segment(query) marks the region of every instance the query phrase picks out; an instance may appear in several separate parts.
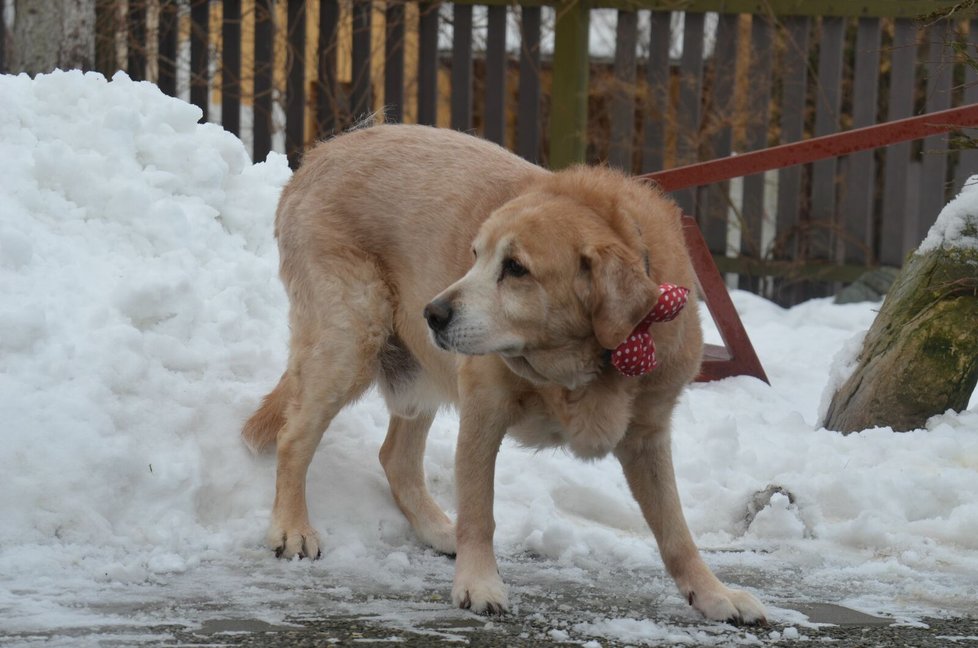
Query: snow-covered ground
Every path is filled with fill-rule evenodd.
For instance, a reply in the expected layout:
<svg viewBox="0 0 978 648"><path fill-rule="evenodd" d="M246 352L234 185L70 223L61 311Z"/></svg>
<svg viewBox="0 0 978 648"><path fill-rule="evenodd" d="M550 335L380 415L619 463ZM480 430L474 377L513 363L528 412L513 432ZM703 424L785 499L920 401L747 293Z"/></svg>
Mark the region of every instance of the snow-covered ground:
<svg viewBox="0 0 978 648"><path fill-rule="evenodd" d="M324 534L323 560L280 562L261 546L273 494L274 462L250 456L238 439L238 428L281 373L286 352L286 299L279 283L271 224L278 193L290 174L282 155L253 166L240 142L213 124L197 125L198 110L145 84L72 72L37 78L0 76L0 644L5 633L71 633L73 628L200 623L209 618L253 618L277 624L288 614L320 614L326 605L354 614L376 614L401 627L466 614L449 608L452 562L420 546L392 501L376 457L387 426L383 402L374 392L341 414L327 433L309 473L311 518ZM819 408L833 375L833 356L854 352L878 305L836 305L820 299L786 310L746 292L732 295L772 382L771 387L747 377L691 386L677 411L674 442L679 484L690 526L712 565L729 581L743 583L767 604L775 621L804 624L788 603L826 601L912 621L922 615L975 613L978 590L978 408L934 417L924 429L902 434L881 428L844 436L819 427ZM613 459L582 464L559 451L534 453L506 444L497 469L497 548L518 614L543 614L564 637L695 643L712 634L668 626L669 617L696 621L663 570L653 541ZM559 610L529 605L538 583L570 583L610 592L634 592L645 607L601 614L561 629ZM450 513L454 511L452 465L457 416L446 411L433 424L426 464L432 492ZM752 496L772 485L781 488L759 512L747 523Z"/></svg>

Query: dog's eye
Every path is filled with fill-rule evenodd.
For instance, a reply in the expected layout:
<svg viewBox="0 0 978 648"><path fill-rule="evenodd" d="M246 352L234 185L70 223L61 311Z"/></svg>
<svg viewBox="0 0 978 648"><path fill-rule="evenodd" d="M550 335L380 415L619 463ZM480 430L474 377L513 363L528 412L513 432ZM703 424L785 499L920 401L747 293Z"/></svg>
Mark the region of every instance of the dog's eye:
<svg viewBox="0 0 978 648"><path fill-rule="evenodd" d="M528 269L513 258L506 258L503 262L500 280L508 276L517 278L522 277L528 274Z"/></svg>

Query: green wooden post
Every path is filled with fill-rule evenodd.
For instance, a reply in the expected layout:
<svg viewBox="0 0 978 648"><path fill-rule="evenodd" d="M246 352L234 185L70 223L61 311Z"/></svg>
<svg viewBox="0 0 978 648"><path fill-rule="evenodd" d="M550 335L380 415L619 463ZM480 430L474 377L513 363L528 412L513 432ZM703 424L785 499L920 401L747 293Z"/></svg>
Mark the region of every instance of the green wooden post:
<svg viewBox="0 0 978 648"><path fill-rule="evenodd" d="M569 0L556 5L555 36L551 98L549 164L552 169L560 169L578 163L584 163L587 138L587 109L589 70L589 0Z"/></svg>

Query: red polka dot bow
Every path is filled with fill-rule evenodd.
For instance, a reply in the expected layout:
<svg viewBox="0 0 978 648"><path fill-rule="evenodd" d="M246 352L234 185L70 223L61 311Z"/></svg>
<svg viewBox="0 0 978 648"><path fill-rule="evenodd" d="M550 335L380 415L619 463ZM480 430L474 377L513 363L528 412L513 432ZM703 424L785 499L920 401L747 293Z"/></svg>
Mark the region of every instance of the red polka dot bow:
<svg viewBox="0 0 978 648"><path fill-rule="evenodd" d="M661 295L653 309L632 332L627 339L612 352L611 362L623 376L640 376L651 372L657 365L654 342L649 330L652 323L669 321L675 318L686 304L689 289L668 283L660 284Z"/></svg>

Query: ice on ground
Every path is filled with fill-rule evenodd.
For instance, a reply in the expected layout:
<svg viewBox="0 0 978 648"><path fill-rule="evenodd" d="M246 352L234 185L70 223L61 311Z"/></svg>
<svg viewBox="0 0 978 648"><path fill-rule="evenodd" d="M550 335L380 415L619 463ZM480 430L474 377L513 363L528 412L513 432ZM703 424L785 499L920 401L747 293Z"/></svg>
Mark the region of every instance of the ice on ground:
<svg viewBox="0 0 978 648"><path fill-rule="evenodd" d="M0 76L0 515L0 613L4 632L68 631L72 628L169 623L192 624L230 614L279 623L289 614L316 614L325 599L353 615L387 610L386 623L412 626L434 614L463 615L448 605L452 564L420 546L391 499L377 456L388 422L382 399L373 392L341 414L328 431L309 473L311 520L324 533L322 561L277 562L261 545L273 495L274 461L250 456L237 437L241 424L277 379L286 357L286 300L279 282L272 226L276 198L290 173L282 155L253 166L239 141L215 125L199 125L197 109L126 78L67 72L37 77ZM784 608L793 601L828 601L911 620L925 614L975 612L978 585L978 409L934 417L925 429L898 435L885 428L844 436L819 428L819 405L834 354L873 322L873 304L839 305L820 299L785 310L749 293L732 294L771 381L771 386L744 377L691 386L678 407L673 428L676 469L689 524L710 562L728 582L744 584L769 606L772 617L798 626L804 619ZM726 630L711 623L686 631L670 625L670 617L696 620L665 574L653 540L613 459L582 463L559 451L533 453L505 443L497 472L497 550L515 602L568 585L627 595L634 608L552 627L580 641L711 641ZM453 514L453 455L458 417L449 411L435 419L425 466L435 499ZM766 505L748 517L755 493L774 487ZM517 614L565 614L522 606Z"/></svg>

